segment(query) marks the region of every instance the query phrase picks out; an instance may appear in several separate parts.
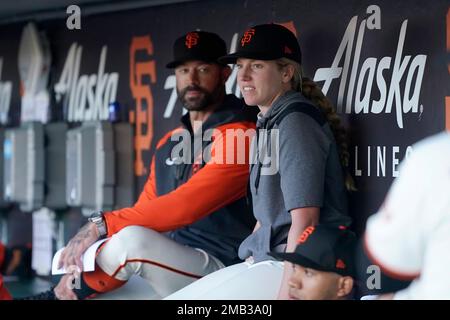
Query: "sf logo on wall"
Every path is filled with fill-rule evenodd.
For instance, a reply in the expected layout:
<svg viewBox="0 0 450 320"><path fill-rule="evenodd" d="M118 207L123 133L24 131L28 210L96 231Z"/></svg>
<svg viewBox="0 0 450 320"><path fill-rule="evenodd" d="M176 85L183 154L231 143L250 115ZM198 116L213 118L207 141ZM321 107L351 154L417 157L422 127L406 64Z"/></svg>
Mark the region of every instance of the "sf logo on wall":
<svg viewBox="0 0 450 320"><path fill-rule="evenodd" d="M153 44L149 36L142 36L140 37L133 37L130 48L130 86L133 98L136 100L135 110L130 110L130 122L135 124L136 129L135 134L135 149L136 153L135 168L135 175L140 176L145 175L147 171L143 161L143 151L150 150L153 134L153 113L154 103L150 85L143 80L148 79L153 85L156 81L156 65L154 60L138 61L134 60L138 51L143 51L149 56L153 55Z"/></svg>

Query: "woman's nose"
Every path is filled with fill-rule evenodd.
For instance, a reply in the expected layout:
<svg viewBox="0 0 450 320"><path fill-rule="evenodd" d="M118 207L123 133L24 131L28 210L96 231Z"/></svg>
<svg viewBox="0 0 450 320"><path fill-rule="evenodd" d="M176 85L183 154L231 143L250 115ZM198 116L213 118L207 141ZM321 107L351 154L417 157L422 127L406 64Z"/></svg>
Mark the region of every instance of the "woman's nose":
<svg viewBox="0 0 450 320"><path fill-rule="evenodd" d="M249 69L247 66L242 66L238 71L238 79L242 81L247 81L251 79Z"/></svg>

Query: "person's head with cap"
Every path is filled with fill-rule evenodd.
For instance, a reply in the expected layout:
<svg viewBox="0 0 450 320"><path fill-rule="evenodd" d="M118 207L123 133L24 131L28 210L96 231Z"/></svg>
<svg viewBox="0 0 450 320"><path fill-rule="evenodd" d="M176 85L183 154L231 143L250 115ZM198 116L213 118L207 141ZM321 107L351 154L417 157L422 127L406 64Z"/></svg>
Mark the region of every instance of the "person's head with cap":
<svg viewBox="0 0 450 320"><path fill-rule="evenodd" d="M295 251L290 253L283 253L271 252L270 254L277 259L287 261L292 263L294 267L294 271L289 281L289 295L291 299L308 300L335 300L348 299L353 291L355 280L354 253L354 248L356 244L356 237L354 233L344 227L317 225L318 226L306 228L297 241L297 245Z"/></svg>
<svg viewBox="0 0 450 320"><path fill-rule="evenodd" d="M245 31L241 38L236 52L222 57L218 60L224 63L232 63L237 65L238 70L238 83L246 103L249 105L258 105L264 114L275 100L289 90L301 91L301 67L302 57L300 47L296 37L289 29L277 24L264 24L252 27Z"/></svg>
<svg viewBox="0 0 450 320"><path fill-rule="evenodd" d="M326 117L338 145L338 149L342 167L348 169L349 157L346 139L346 129L342 126L341 121L332 104L322 92L320 87L313 81L303 75L302 66L302 55L299 43L294 33L285 27L277 24L262 24L250 28L246 30L238 43L237 52L220 57L219 62L236 64L238 70L237 81L245 101L247 105L253 106L257 105L263 114L267 112L276 100L290 90L299 92L320 109ZM348 190L356 190L351 176L347 171L345 183Z"/></svg>
<svg viewBox="0 0 450 320"><path fill-rule="evenodd" d="M227 50L224 40L214 33L203 31L191 31L178 38L173 45L173 60L166 65L166 68L175 69L177 91L179 99L186 109L190 111L210 111L222 101L225 95L225 84L231 72L230 68L226 65L219 62L218 58L226 54Z"/></svg>

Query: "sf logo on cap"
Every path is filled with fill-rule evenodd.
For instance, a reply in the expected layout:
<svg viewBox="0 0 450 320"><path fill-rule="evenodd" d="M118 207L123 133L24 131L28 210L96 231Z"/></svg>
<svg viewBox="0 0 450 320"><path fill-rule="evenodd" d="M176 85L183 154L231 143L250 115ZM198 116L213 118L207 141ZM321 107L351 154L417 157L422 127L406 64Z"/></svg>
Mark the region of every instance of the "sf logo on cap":
<svg viewBox="0 0 450 320"><path fill-rule="evenodd" d="M255 30L253 29L248 29L244 34L241 40L241 46L244 46L245 44L250 42L252 37L255 33Z"/></svg>
<svg viewBox="0 0 450 320"><path fill-rule="evenodd" d="M302 233L297 241L298 244L304 243L307 239L313 232L315 228L312 226L310 226L306 228L303 233Z"/></svg>
<svg viewBox="0 0 450 320"><path fill-rule="evenodd" d="M193 46L197 45L199 36L198 33L194 32L190 32L192 33L188 33L186 36L185 44L187 48L191 49Z"/></svg>

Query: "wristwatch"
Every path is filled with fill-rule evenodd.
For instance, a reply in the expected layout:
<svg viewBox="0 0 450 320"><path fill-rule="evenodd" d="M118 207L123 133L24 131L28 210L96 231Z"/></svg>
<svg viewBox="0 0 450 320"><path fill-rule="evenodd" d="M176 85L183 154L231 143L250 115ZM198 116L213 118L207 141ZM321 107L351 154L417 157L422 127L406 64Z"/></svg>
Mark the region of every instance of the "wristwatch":
<svg viewBox="0 0 450 320"><path fill-rule="evenodd" d="M105 237L107 234L107 229L103 213L102 211L98 211L93 213L92 213L88 220L96 225L98 231L101 238Z"/></svg>

